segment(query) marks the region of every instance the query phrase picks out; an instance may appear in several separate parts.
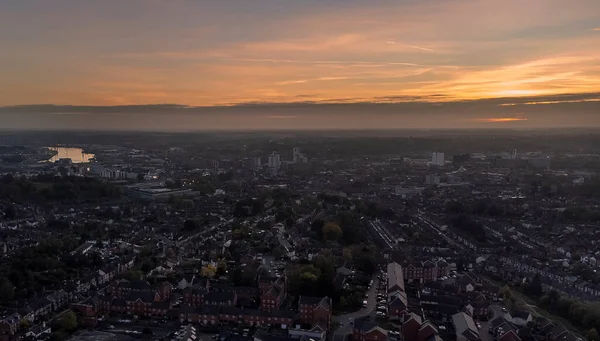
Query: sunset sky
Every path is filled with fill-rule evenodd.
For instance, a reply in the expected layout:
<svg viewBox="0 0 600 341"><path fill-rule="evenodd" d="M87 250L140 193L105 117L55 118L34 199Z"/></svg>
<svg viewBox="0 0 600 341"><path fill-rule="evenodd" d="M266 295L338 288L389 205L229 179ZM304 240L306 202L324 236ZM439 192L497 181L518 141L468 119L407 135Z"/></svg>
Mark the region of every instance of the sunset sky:
<svg viewBox="0 0 600 341"><path fill-rule="evenodd" d="M41 104L101 106L162 104L171 103L189 106L223 106L272 103L344 103L449 102L508 98L505 102L493 104L501 111L472 118L481 122L525 124L530 121L525 110L510 109L512 98L527 97L529 107L563 104L553 96L571 95L570 103L585 101L597 109L600 103L600 1L594 0L199 0L0 0L0 106ZM270 115L272 120L283 121L282 115ZM505 117L506 110L513 110L511 116Z"/></svg>

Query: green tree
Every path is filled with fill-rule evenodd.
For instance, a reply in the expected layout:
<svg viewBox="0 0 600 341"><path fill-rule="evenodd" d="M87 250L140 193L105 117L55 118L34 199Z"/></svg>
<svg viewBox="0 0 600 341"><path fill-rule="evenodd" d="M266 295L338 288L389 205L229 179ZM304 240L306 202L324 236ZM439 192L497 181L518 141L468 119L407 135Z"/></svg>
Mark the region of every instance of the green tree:
<svg viewBox="0 0 600 341"><path fill-rule="evenodd" d="M30 321L24 318L20 320L20 327L22 330L26 330L29 329L30 325Z"/></svg>
<svg viewBox="0 0 600 341"><path fill-rule="evenodd" d="M65 331L70 333L71 332L75 331L78 327L77 320L77 318L74 312L69 310L61 316L60 323L60 328Z"/></svg>
<svg viewBox="0 0 600 341"><path fill-rule="evenodd" d="M340 227L340 226L333 222L328 222L323 225L323 235L325 240L330 240L335 241L340 239L342 235L342 231Z"/></svg>

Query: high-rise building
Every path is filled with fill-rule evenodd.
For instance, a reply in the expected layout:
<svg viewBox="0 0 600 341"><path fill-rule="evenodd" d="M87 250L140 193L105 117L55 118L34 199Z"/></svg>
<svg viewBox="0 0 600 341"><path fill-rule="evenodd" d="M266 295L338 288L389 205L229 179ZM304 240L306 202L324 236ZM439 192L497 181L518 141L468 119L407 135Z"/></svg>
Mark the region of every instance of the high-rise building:
<svg viewBox="0 0 600 341"><path fill-rule="evenodd" d="M262 165L261 163L261 159L260 157L256 157L255 159L254 157L254 161L253 164L255 169L260 169Z"/></svg>
<svg viewBox="0 0 600 341"><path fill-rule="evenodd" d="M281 164L280 156L277 152L273 152L268 158L268 167L275 170L279 169L279 168Z"/></svg>
<svg viewBox="0 0 600 341"><path fill-rule="evenodd" d="M432 154L432 159L431 164L435 166L444 166L445 164L445 162L444 153L435 152L433 153Z"/></svg>

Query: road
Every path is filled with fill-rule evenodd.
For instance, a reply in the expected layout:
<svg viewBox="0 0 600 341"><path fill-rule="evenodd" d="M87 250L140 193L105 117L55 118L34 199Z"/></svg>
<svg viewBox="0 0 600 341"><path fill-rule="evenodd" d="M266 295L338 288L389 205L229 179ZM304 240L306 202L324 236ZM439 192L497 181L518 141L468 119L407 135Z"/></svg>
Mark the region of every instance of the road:
<svg viewBox="0 0 600 341"><path fill-rule="evenodd" d="M367 307L354 312L342 315L337 316L333 316L333 321L340 324L342 326L334 332L333 337L333 341L344 341L347 335L352 334L352 326L350 323L350 318L354 319L359 318L365 316L371 315L375 309L376 305L376 300L377 290L379 286L379 281L374 275L373 284L368 292Z"/></svg>
<svg viewBox="0 0 600 341"><path fill-rule="evenodd" d="M494 339L493 335L489 333L489 326L492 320L496 319L495 318L503 315L502 308L502 306L496 305L491 305L490 308L492 310L492 314L488 321L480 321L481 329L479 330L480 336L481 341L494 341Z"/></svg>

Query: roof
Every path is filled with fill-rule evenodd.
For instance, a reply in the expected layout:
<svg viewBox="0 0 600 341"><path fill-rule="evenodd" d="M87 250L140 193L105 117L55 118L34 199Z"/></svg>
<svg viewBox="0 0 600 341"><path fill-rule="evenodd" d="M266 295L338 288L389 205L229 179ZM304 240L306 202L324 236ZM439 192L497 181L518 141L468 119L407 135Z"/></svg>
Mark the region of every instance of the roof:
<svg viewBox="0 0 600 341"><path fill-rule="evenodd" d="M388 292L399 291L405 292L403 269L398 263L394 262L388 264L387 268L388 282Z"/></svg>
<svg viewBox="0 0 600 341"><path fill-rule="evenodd" d="M472 317L463 312L461 312L452 316L452 321L456 332L456 336L458 341L463 340L480 340L479 332Z"/></svg>
<svg viewBox="0 0 600 341"><path fill-rule="evenodd" d="M328 309L330 308L330 304L329 303L330 301L328 297L318 297L304 296L300 296L299 299L299 305L308 305L313 307L322 306Z"/></svg>
<svg viewBox="0 0 600 341"><path fill-rule="evenodd" d="M204 296L204 301L207 302L232 302L235 300L236 294L233 292L210 292Z"/></svg>
<svg viewBox="0 0 600 341"><path fill-rule="evenodd" d="M142 301L142 302L149 303L153 302L155 298L155 293L151 292L131 292L127 297L125 301L129 301L129 302L138 300L138 299Z"/></svg>
<svg viewBox="0 0 600 341"><path fill-rule="evenodd" d="M519 318L524 320L528 319L530 315L531 315L529 311L521 310L513 310L515 311L511 311L510 314L512 318Z"/></svg>
<svg viewBox="0 0 600 341"><path fill-rule="evenodd" d="M378 327L378 325L374 322L369 319L369 317L364 317L362 318L356 319L354 322L354 326L353 328L362 332L363 333L367 333Z"/></svg>

